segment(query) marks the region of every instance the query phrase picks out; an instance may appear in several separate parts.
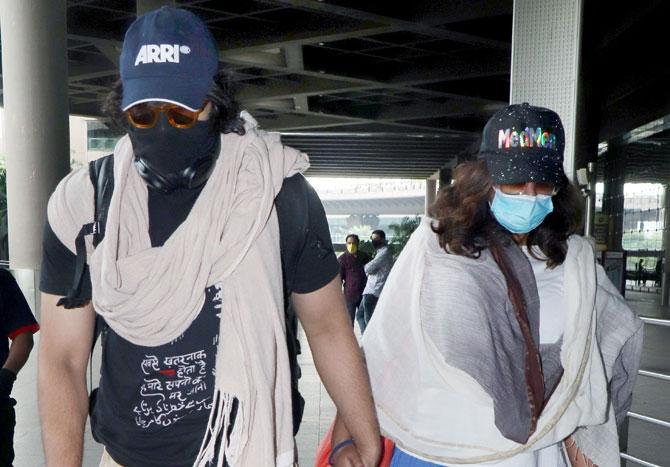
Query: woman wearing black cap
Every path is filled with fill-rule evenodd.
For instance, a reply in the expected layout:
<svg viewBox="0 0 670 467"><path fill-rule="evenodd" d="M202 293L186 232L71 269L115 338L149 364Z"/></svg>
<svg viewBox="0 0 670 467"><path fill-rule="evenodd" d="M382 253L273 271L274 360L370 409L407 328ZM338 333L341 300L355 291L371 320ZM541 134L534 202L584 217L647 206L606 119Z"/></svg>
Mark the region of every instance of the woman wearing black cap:
<svg viewBox="0 0 670 467"><path fill-rule="evenodd" d="M595 261L591 245L577 234L581 224L580 198L563 171L564 130L557 113L525 104L508 106L492 117L485 127L479 159L457 167L454 182L441 191L431 213L433 219L425 219L394 266L363 342L382 431L397 444L391 466L418 466L476 464L522 467L619 465L617 426L624 420L629 405L642 342L641 324Z"/></svg>

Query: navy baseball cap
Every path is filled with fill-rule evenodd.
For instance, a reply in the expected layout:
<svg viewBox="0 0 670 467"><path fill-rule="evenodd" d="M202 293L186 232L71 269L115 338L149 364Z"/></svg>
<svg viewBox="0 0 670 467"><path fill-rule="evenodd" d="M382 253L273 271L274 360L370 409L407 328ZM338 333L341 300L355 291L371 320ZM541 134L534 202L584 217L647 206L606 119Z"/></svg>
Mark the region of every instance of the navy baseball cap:
<svg viewBox="0 0 670 467"><path fill-rule="evenodd" d="M120 60L120 70L123 87L122 109L126 110L136 104L149 101L160 101L178 104L194 111L202 108L207 95L213 84L213 79L218 70L218 51L212 35L204 23L194 14L186 10L169 7L163 7L138 17L132 24L125 34Z"/></svg>
<svg viewBox="0 0 670 467"><path fill-rule="evenodd" d="M485 160L495 184L510 184L530 182L552 183L555 187L561 187L565 179L563 164L565 140L563 125L557 113L546 108L532 106L527 103L506 106L492 116L484 127L479 154L479 158Z"/></svg>

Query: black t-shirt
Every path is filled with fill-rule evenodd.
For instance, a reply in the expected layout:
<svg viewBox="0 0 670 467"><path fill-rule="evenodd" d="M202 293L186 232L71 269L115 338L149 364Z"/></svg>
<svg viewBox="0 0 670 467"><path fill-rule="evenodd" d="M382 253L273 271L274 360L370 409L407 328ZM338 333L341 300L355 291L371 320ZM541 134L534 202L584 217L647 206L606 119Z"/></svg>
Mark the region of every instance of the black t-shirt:
<svg viewBox="0 0 670 467"><path fill-rule="evenodd" d="M94 437L103 444L116 462L126 466L191 466L196 456L207 425L214 387L215 359L218 340L219 314L224 299L219 283L206 289L206 298L202 310L184 334L170 343L156 347L137 346L127 341L105 325L102 335L102 361L100 382L91 413L91 424ZM324 210L318 197L302 175L297 175L286 180L276 200L280 234L280 245L285 284L288 292L306 293L317 290L331 281L340 270L334 254ZM186 218L200 192L193 190L180 190L167 194L149 188L149 232L153 247L162 245ZM47 223L45 230L41 283L42 292L64 296L71 284L75 265L75 255L60 242ZM307 193L307 226L298 225L295 220L306 216L296 215L292 200L296 193ZM90 277L87 270L82 289L84 298L91 298Z"/></svg>
<svg viewBox="0 0 670 467"><path fill-rule="evenodd" d="M9 348L8 339L13 339L20 334L27 332L35 333L39 330L39 326L36 321L25 298L12 274L8 270L0 269L0 333L6 337L0 338L0 368L4 365L9 353Z"/></svg>

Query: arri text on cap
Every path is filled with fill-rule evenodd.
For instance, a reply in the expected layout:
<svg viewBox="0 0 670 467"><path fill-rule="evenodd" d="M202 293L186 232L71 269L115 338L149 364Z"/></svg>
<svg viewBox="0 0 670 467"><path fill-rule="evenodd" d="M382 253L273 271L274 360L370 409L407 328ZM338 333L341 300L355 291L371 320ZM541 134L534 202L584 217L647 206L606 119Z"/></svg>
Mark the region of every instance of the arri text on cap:
<svg viewBox="0 0 670 467"><path fill-rule="evenodd" d="M176 44L146 44L141 46L136 58L134 65L154 63L180 63L180 54L189 54L191 50L188 46Z"/></svg>

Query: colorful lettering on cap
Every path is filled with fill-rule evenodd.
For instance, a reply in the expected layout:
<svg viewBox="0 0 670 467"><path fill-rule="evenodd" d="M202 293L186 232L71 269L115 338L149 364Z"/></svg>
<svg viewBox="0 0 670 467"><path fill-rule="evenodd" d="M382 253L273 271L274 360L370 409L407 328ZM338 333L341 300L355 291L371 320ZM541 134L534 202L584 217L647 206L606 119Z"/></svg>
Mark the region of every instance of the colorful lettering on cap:
<svg viewBox="0 0 670 467"><path fill-rule="evenodd" d="M520 132L510 128L504 129L500 129L498 133L498 149L506 149L519 147L526 148L539 147L549 149L557 149L557 138L555 134L541 128L527 128Z"/></svg>
<svg viewBox="0 0 670 467"><path fill-rule="evenodd" d="M146 44L141 46L135 60L134 66L138 66L139 64L160 63L180 63L180 53L185 54L190 53L190 47L177 44Z"/></svg>

